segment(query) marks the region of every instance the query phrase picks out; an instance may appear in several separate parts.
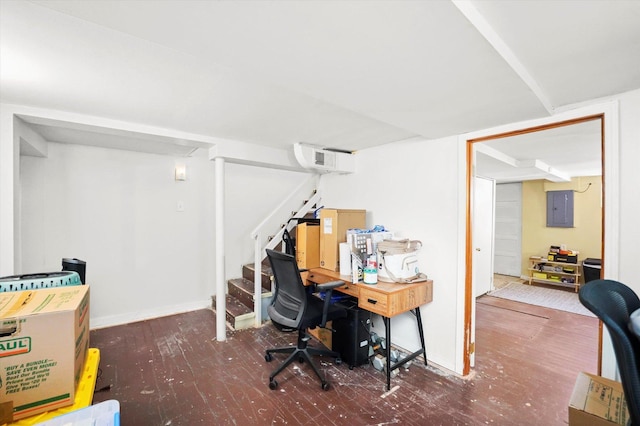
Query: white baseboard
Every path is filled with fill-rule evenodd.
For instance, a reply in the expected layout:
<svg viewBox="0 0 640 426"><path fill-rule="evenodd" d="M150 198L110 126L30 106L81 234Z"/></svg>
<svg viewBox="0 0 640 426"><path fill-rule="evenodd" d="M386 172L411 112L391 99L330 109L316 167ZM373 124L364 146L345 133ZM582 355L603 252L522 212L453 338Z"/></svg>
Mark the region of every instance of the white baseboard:
<svg viewBox="0 0 640 426"><path fill-rule="evenodd" d="M122 314L92 318L90 320L90 329L96 329L126 324L139 321L182 313L207 308L211 308L211 301L208 299L200 301L196 301L177 305L164 306L143 311L139 311Z"/></svg>

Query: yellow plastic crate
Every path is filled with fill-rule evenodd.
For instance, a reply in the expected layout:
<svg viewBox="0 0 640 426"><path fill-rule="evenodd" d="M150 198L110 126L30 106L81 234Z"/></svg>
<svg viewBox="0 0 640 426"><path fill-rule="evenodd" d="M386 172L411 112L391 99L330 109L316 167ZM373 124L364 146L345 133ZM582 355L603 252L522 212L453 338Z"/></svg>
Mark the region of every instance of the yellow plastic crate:
<svg viewBox="0 0 640 426"><path fill-rule="evenodd" d="M92 404L93 395L95 390L95 386L100 358L100 353L99 349L89 347L81 378L77 386L74 404L69 406L42 413L10 423L11 426L27 426L36 425L39 423L73 411L87 407Z"/></svg>

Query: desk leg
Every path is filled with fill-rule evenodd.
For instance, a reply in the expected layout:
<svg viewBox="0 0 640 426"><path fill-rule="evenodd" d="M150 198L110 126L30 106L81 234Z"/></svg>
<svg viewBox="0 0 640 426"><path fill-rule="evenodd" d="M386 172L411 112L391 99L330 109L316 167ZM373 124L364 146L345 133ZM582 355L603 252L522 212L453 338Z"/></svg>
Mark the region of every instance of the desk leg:
<svg viewBox="0 0 640 426"><path fill-rule="evenodd" d="M386 347L385 351L386 353L386 375L387 383L386 387L387 391L390 390L391 370L391 340L390 321L390 317L383 316L383 319L385 327L385 343Z"/></svg>
<svg viewBox="0 0 640 426"><path fill-rule="evenodd" d="M425 343L423 328L420 309L418 306L415 310L416 317L421 343L422 352L424 357L424 364L428 366L427 359Z"/></svg>
<svg viewBox="0 0 640 426"><path fill-rule="evenodd" d="M397 362L392 366L391 361L391 332L390 317L382 316L385 327L385 338L386 347L385 351L386 357L386 365L387 391L390 390L391 371L412 360L421 354L424 354L424 361L425 365L428 365L427 361L425 341L424 336L420 310L418 306L414 311L416 318L421 344L421 349L410 354L401 361Z"/></svg>

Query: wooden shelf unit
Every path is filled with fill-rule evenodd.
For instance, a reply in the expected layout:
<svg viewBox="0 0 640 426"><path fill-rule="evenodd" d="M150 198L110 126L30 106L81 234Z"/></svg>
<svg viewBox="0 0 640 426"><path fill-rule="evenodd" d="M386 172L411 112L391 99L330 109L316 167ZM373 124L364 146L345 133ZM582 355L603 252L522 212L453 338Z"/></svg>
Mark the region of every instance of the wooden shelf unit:
<svg viewBox="0 0 640 426"><path fill-rule="evenodd" d="M533 281L567 287L573 287L577 293L580 286L580 263L568 263L564 262L550 261L543 257L539 256L530 256L529 279L530 286ZM541 265L551 266L554 270L541 270ZM574 272L565 272L563 268L572 268ZM556 278L549 278L551 277L558 277ZM562 281L564 279L567 281Z"/></svg>

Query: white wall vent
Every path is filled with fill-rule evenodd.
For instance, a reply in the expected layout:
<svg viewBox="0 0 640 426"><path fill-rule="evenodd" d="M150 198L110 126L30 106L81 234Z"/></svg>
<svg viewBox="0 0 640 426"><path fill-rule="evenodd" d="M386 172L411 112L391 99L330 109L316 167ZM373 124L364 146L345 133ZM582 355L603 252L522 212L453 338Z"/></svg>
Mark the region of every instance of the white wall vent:
<svg viewBox="0 0 640 426"><path fill-rule="evenodd" d="M355 157L353 153L339 151L303 143L296 143L294 146L294 153L297 161L303 168L316 171L320 173L353 173L355 170Z"/></svg>

